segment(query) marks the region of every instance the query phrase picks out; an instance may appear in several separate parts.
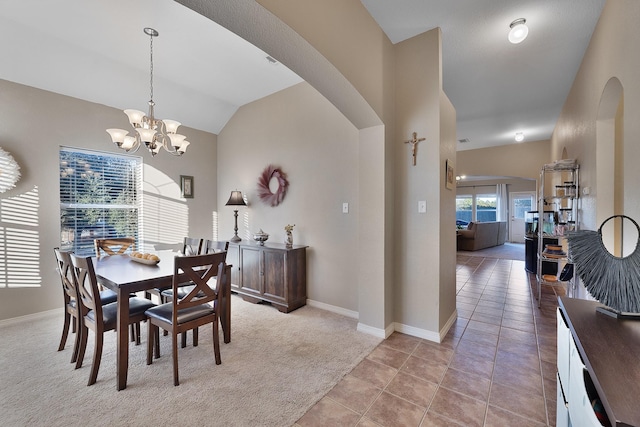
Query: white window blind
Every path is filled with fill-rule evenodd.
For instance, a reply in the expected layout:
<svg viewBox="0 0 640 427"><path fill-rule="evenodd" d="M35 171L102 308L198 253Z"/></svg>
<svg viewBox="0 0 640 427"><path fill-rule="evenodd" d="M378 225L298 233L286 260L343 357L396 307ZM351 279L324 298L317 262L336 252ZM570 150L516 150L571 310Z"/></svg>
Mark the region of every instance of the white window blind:
<svg viewBox="0 0 640 427"><path fill-rule="evenodd" d="M102 152L60 147L60 203L61 225L61 249L72 251L77 254L86 256L94 254L94 238L131 237L139 238L139 226L141 214L142 164L140 157L128 156Z"/></svg>

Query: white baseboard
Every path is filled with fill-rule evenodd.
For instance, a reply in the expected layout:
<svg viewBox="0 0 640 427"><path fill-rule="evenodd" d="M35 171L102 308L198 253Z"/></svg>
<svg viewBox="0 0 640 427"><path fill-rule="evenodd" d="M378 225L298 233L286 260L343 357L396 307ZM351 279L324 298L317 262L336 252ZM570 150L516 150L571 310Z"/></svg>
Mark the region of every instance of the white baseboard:
<svg viewBox="0 0 640 427"><path fill-rule="evenodd" d="M365 333L379 338L385 339L391 334L386 332L388 328L384 329L376 328L364 324L359 322L357 326L357 331Z"/></svg>
<svg viewBox="0 0 640 427"><path fill-rule="evenodd" d="M310 306L345 316L350 318L357 319L359 318L359 313L356 311L348 310L341 307L331 305L313 300L307 299L306 303Z"/></svg>
<svg viewBox="0 0 640 427"><path fill-rule="evenodd" d="M457 310L455 310L442 329L438 332L418 328L395 322L383 329L377 328L358 322L357 329L358 331L384 339L388 338L394 331L397 331L406 334L438 343L442 341L457 318ZM341 307L335 306L320 302L308 299L307 305L355 319L359 319L359 313L356 311L348 310Z"/></svg>

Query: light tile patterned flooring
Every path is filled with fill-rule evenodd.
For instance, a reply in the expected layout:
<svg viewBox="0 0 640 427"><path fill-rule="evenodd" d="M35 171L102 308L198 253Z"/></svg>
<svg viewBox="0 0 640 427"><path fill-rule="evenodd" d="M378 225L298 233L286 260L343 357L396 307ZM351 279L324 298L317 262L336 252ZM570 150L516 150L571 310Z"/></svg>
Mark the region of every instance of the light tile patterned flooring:
<svg viewBox="0 0 640 427"><path fill-rule="evenodd" d="M564 295L563 289L549 287L543 289L541 309L536 298L535 277L524 270L524 262L457 255L457 321L440 344L396 332L383 342L301 418L295 424L300 427L327 426L389 427L434 426L554 426L556 398L556 337L555 310L557 306L557 295Z"/></svg>

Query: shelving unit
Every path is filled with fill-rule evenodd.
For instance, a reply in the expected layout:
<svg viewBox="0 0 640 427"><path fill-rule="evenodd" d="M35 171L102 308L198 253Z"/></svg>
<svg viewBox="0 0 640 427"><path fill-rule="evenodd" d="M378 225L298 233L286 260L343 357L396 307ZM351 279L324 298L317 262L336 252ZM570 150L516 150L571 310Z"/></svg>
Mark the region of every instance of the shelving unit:
<svg viewBox="0 0 640 427"><path fill-rule="evenodd" d="M561 280L556 276L556 280L550 280L545 272L544 266L550 263L557 263L559 273L567 263L571 263L568 252L567 241L568 232L579 229L578 207L579 189L579 165L573 160L562 160L555 163L544 165L541 171L538 205L538 212L542 213L538 220L537 235L538 239L536 276L537 280L537 289L538 307L541 303L541 293L542 285L559 286L565 287L567 294L571 293L576 275L575 268L570 280ZM545 242L551 239L555 239L566 255L562 256L548 255L544 252L545 248Z"/></svg>

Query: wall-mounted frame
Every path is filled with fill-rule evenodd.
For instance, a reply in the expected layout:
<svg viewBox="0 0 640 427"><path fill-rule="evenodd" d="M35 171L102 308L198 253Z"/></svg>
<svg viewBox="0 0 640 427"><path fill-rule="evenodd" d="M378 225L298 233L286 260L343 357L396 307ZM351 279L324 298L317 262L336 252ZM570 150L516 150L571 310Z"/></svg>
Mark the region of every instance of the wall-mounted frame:
<svg viewBox="0 0 640 427"><path fill-rule="evenodd" d="M446 174L445 178L446 182L446 188L452 190L454 187L455 181L454 166L451 160L447 159L446 162Z"/></svg>
<svg viewBox="0 0 640 427"><path fill-rule="evenodd" d="M193 176L186 176L182 175L180 176L181 182L181 196L184 198L193 198L194 196L194 180Z"/></svg>

